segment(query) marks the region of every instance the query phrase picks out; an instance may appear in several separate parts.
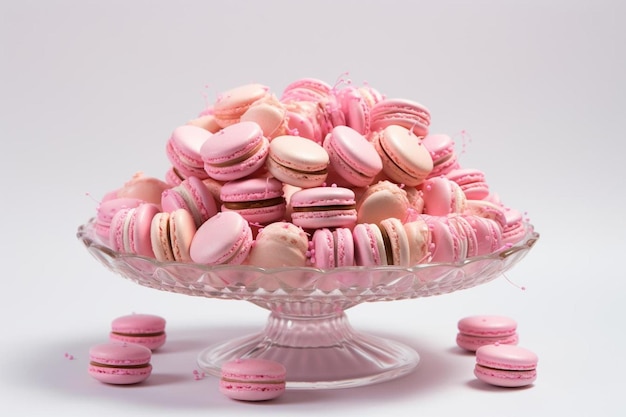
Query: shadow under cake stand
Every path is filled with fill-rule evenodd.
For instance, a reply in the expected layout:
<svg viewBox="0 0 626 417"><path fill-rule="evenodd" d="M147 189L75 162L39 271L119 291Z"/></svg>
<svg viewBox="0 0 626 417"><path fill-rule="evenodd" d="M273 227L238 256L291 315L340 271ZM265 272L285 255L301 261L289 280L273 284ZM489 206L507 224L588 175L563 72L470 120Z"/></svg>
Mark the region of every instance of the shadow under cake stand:
<svg viewBox="0 0 626 417"><path fill-rule="evenodd" d="M363 302L387 301L440 295L476 286L491 281L511 268L525 256L540 236L530 224L526 224L527 234L521 242L489 255L472 258L460 263L438 263L422 264L411 267L348 267L324 270L309 267L264 269L251 266L212 266L175 262L159 262L151 258L116 252L99 242L94 230L94 219L78 227L77 236L93 256L111 271L146 287L194 296L248 301L270 311L266 327L258 333L210 346L200 352L197 361L200 368L219 378L222 363L239 358L263 358L281 362L287 368L287 387L291 389L320 389L354 387L390 380L411 372L421 359L416 351L402 343L354 331L344 311Z"/></svg>

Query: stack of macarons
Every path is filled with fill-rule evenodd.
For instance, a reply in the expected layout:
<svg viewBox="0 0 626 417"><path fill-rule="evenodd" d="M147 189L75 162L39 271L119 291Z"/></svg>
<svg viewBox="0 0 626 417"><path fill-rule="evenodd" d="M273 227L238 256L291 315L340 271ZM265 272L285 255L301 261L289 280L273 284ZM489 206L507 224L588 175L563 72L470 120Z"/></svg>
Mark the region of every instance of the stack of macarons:
<svg viewBox="0 0 626 417"><path fill-rule="evenodd" d="M223 92L195 118L174 128L164 147L170 166L162 180L138 174L121 187L107 194L99 205L95 225L98 236L114 250L167 261L219 264L248 264L260 266L312 266L325 269L335 266L413 265L428 262L460 262L473 257L491 254L521 241L528 231L520 211L505 206L490 189L483 171L460 165L451 136L430 133L431 112L418 102L403 98L389 98L368 84L357 86L345 79L333 86L315 78L303 78L288 84L279 95L272 92L269 87L258 83L246 84ZM339 250L347 256L332 260L324 254Z"/></svg>

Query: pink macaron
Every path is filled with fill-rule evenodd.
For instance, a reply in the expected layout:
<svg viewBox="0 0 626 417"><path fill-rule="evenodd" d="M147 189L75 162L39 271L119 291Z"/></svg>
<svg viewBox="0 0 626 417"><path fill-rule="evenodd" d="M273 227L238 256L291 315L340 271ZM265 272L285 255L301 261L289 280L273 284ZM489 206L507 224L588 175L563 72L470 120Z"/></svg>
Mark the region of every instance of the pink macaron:
<svg viewBox="0 0 626 417"><path fill-rule="evenodd" d="M486 181L485 174L481 171L477 169L467 168L463 169L459 168L452 171L446 174L447 178L458 184L461 189L469 200L481 200L488 196L490 192L488 184Z"/></svg>
<svg viewBox="0 0 626 417"><path fill-rule="evenodd" d="M510 388L527 386L532 384L537 378L537 369L538 357L534 352L516 345L504 344L492 344L479 347L476 351L476 364L474 370L475 376L480 380L491 385Z"/></svg>
<svg viewBox="0 0 626 417"><path fill-rule="evenodd" d="M270 94L268 87L258 83L250 83L233 88L224 92L219 95L212 108L212 112L218 125L224 128L239 122L241 117L253 103L266 97Z"/></svg>
<svg viewBox="0 0 626 417"><path fill-rule="evenodd" d="M505 344L518 344L517 324L516 321L508 317L492 315L478 315L466 317L460 320L457 325L458 329L456 340L457 345L462 348L469 351L475 351L481 346L498 343Z"/></svg>
<svg viewBox="0 0 626 417"><path fill-rule="evenodd" d="M328 174L329 156L326 150L320 145L311 140L298 136L285 135L274 138L270 144L269 153L267 160L267 168L271 175L283 182L292 185L304 188L308 188L320 186L325 182Z"/></svg>
<svg viewBox="0 0 626 417"><path fill-rule="evenodd" d="M428 177L434 177L444 175L451 171L460 167L455 150L455 144L450 136L443 134L429 134L422 139L422 143L429 152L433 161L433 168Z"/></svg>
<svg viewBox="0 0 626 417"><path fill-rule="evenodd" d="M314 267L322 269L328 269L338 267L352 266L355 264L354 251L354 243L351 229L345 228L336 228L332 230L327 228L320 228L315 231L311 240L312 244L311 255L311 263Z"/></svg>
<svg viewBox="0 0 626 417"><path fill-rule="evenodd" d="M420 138L407 128L397 125L392 124L375 133L372 140L382 160L384 174L390 179L399 184L404 184L408 186L416 186L422 183L425 178L429 175L433 167L433 162L429 152L422 144Z"/></svg>
<svg viewBox="0 0 626 417"><path fill-rule="evenodd" d="M98 204L95 222L95 231L97 235L103 243L110 245L110 233L111 223L116 213L120 210L134 208L145 203L143 200L135 198L119 198L115 197L104 200Z"/></svg>
<svg viewBox="0 0 626 417"><path fill-rule="evenodd" d="M161 206L163 211L170 212L179 209L187 210L192 216L197 227L217 213L218 209L215 199L204 181L192 176L186 179L176 186L164 191L161 198Z"/></svg>
<svg viewBox="0 0 626 417"><path fill-rule="evenodd" d="M401 126L412 131L416 135L421 137L427 135L430 122L430 113L428 109L421 104L411 100L403 99L384 99L374 105L371 111L371 127L372 131L381 130L392 125Z"/></svg>
<svg viewBox="0 0 626 417"><path fill-rule="evenodd" d="M355 195L351 189L342 187L316 187L312 188L307 188L297 191L291 195L290 202L292 223L305 229L315 229L327 227L353 227L356 222L357 218Z"/></svg>
<svg viewBox="0 0 626 417"><path fill-rule="evenodd" d="M164 345L166 341L166 334L165 329L166 321L161 317L149 314L132 314L119 317L113 320L111 326L111 331L109 337L112 342L127 343L131 343L136 344L155 350Z"/></svg>
<svg viewBox="0 0 626 417"><path fill-rule="evenodd" d="M514 245L523 239L527 232L523 220L522 213L515 209L511 208L505 208L504 211L506 223L504 225L502 229L502 240L504 244Z"/></svg>
<svg viewBox="0 0 626 417"><path fill-rule="evenodd" d="M264 268L301 267L306 265L309 248L309 243L307 234L299 227L289 222L275 222L266 226L260 230L252 247L248 258L246 264Z"/></svg>
<svg viewBox="0 0 626 417"><path fill-rule="evenodd" d="M220 197L222 201L221 212L234 211L238 213L251 224L258 224L262 225L277 221L283 220L286 212L286 204L283 191L283 183L276 179L271 177L264 178L248 178L225 183L221 188Z"/></svg>
<svg viewBox="0 0 626 417"><path fill-rule="evenodd" d="M361 134L355 130L347 126L337 126L326 136L323 145L329 156L331 169L339 176L342 181L337 184L341 185L361 187L371 184L376 176L382 171L382 161L375 147Z"/></svg>
<svg viewBox="0 0 626 417"><path fill-rule="evenodd" d="M202 179L208 177L204 167L204 163L200 154L200 150L205 141L212 135L212 133L200 127L192 125L184 125L176 128L173 132L166 144L166 155L172 166L183 179L192 176Z"/></svg>
<svg viewBox="0 0 626 417"><path fill-rule="evenodd" d="M332 87L324 81L316 78L300 78L290 83L284 88L280 98L281 102L300 102L305 101L317 103L325 100L332 95Z"/></svg>
<svg viewBox="0 0 626 417"><path fill-rule="evenodd" d="M105 344L99 344L91 347L89 351L89 356L90 360L88 369L88 373L96 379L102 382L110 384L119 384L124 385L142 382L150 376L152 371L152 366L150 362L152 353L150 349L141 345L125 343L109 343Z"/></svg>
<svg viewBox="0 0 626 417"><path fill-rule="evenodd" d="M195 234L190 247L190 255L193 262L201 264L211 265L228 264L237 265L242 263L248 255L253 242L252 232L248 223L240 214L234 211L227 211L219 213L212 217L199 227Z"/></svg>
<svg viewBox="0 0 626 417"><path fill-rule="evenodd" d="M452 213L463 213L467 206L467 199L463 191L459 185L446 177L435 177L426 179L421 185L422 195L424 203L424 213L434 216L445 216Z"/></svg>
<svg viewBox="0 0 626 417"><path fill-rule="evenodd" d="M246 121L256 122L261 128L265 137L267 137L270 141L277 136L288 134L287 110L284 104L277 100L273 95L262 100L253 103L240 118L241 122Z"/></svg>
<svg viewBox="0 0 626 417"><path fill-rule="evenodd" d="M382 221L380 226L375 224L361 223L357 224L353 230L353 236L355 248L355 256L356 264L360 266L377 266L390 265L409 266L410 258L410 252L408 238L401 222L398 219L390 218Z"/></svg>
<svg viewBox="0 0 626 417"><path fill-rule="evenodd" d="M278 397L284 393L286 388L286 369L281 363L274 361L264 359L252 358L246 359L238 359L224 363L221 368L221 376L219 386L220 392L229 398L236 400L247 401L264 401L274 399Z"/></svg>
<svg viewBox="0 0 626 417"><path fill-rule="evenodd" d="M150 236L151 226L152 220L160 211L156 205L149 203L144 203L136 207L123 209L118 211L113 218L111 224L109 241L112 249L122 253L131 253L149 257L154 257Z"/></svg>
<svg viewBox="0 0 626 417"><path fill-rule="evenodd" d="M255 122L248 121L232 124L209 137L201 147L200 153L203 160L205 170L211 178L221 181L229 181L250 176L264 166L269 151L269 141L263 134L261 127Z"/></svg>
<svg viewBox="0 0 626 417"><path fill-rule="evenodd" d="M369 86L363 86L359 87L350 85L340 90L335 94L344 114L346 125L352 128L363 135L368 136L370 132L372 107L378 102L385 98L378 91Z"/></svg>
<svg viewBox="0 0 626 417"><path fill-rule="evenodd" d="M454 263L462 261L466 258L467 248L463 241L463 237L458 234L448 221L447 216L432 216L424 215L423 218L428 225L431 237L431 262L435 263L442 262L449 262Z"/></svg>
<svg viewBox="0 0 626 417"><path fill-rule="evenodd" d="M160 197L163 191L171 187L171 185L157 178L144 175L142 172L138 172L129 180L124 183L124 185L109 195L114 195L114 198L133 198L142 200L142 201L155 204L160 206Z"/></svg>

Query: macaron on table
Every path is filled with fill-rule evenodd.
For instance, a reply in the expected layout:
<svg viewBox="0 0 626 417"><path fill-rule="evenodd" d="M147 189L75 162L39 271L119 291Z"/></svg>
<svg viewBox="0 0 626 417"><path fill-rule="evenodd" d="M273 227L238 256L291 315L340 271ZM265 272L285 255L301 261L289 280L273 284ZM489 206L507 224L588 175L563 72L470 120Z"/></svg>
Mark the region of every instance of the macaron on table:
<svg viewBox="0 0 626 417"><path fill-rule="evenodd" d="M518 211L502 204L481 173L475 170L458 171L460 164L442 164L441 159L456 160L450 138L442 134L429 139L430 113L426 107L412 100L386 97L370 86L336 88L316 79L302 79L288 85L280 96L261 84L249 84L227 91L164 142L162 148L173 165L164 170L164 183L158 182L162 198L143 199L137 186L120 196L120 189L105 196L95 217L78 227L77 236L92 256L111 271L148 288L189 296L246 301L270 312L265 328L254 334L212 345L197 353L198 366L215 377L222 378L222 366L241 359L269 360L282 364L286 370L285 382L288 389L346 388L387 381L414 371L420 359L418 352L401 343L353 330L345 311L362 303L437 296L481 285L499 277L526 256L540 236Z"/></svg>

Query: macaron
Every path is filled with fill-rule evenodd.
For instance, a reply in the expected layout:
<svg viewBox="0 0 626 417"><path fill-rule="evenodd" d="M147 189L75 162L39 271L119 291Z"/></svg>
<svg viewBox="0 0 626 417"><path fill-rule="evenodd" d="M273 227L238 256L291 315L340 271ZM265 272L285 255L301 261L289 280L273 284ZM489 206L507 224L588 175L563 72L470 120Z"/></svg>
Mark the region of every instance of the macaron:
<svg viewBox="0 0 626 417"><path fill-rule="evenodd" d="M266 226L259 231L253 246L250 251L246 264L264 268L295 267L301 267L306 265L309 246L308 236L301 228L289 222L275 222Z"/></svg>
<svg viewBox="0 0 626 417"><path fill-rule="evenodd" d="M97 235L103 243L110 245L110 235L111 223L116 213L120 210L134 208L145 203L143 200L136 198L121 198L113 197L104 200L98 204L97 208L95 224L95 231Z"/></svg>
<svg viewBox="0 0 626 417"><path fill-rule="evenodd" d="M421 104L411 100L405 99L384 99L374 105L371 111L371 127L372 131L382 130L389 126L394 125L403 127L412 131L416 135L421 137L427 135L430 122L430 113L428 109Z"/></svg>
<svg viewBox="0 0 626 417"><path fill-rule="evenodd" d="M474 370L475 376L480 380L491 385L503 387L522 387L530 385L537 379L537 371L538 357L534 352L516 345L504 344L492 344L479 347L476 351L476 364Z"/></svg>
<svg viewBox="0 0 626 417"><path fill-rule="evenodd" d="M381 222L380 226L375 224L361 223L357 224L353 230L353 236L355 248L355 260L357 265L362 266L379 266L388 265L409 266L410 260L410 252L407 235L400 221L394 218L390 218Z"/></svg>
<svg viewBox="0 0 626 417"><path fill-rule="evenodd" d="M424 213L435 216L445 216L452 213L463 213L467 206L467 199L463 191L459 185L446 177L435 177L426 179L421 185L422 196L424 204Z"/></svg>
<svg viewBox="0 0 626 417"><path fill-rule="evenodd" d="M436 263L440 262L453 263L462 261L466 258L467 252L467 248L461 237L451 225L448 221L447 216L435 216L423 215L422 217L428 225L430 232L432 244L431 245L431 262Z"/></svg>
<svg viewBox="0 0 626 417"><path fill-rule="evenodd" d="M311 240L312 244L311 253L311 262L312 266L322 269L328 269L338 267L352 266L355 264L354 251L354 243L351 229L345 228L336 228L332 230L326 228L322 228L315 231Z"/></svg>
<svg viewBox="0 0 626 417"><path fill-rule="evenodd" d="M516 321L508 317L493 315L477 315L463 318L457 323L458 331L456 342L459 347L469 351L475 351L481 346L498 343L516 345L518 342L517 325Z"/></svg>
<svg viewBox="0 0 626 417"><path fill-rule="evenodd" d="M433 161L433 168L428 177L434 177L444 175L451 171L460 167L455 150L455 144L450 136L443 134L429 134L422 138L422 143L429 152Z"/></svg>
<svg viewBox="0 0 626 417"><path fill-rule="evenodd" d="M403 227L404 227L408 242L410 255L409 262L410 265L415 265L429 261L431 256L431 242L432 244L430 230L426 222L422 219L418 219L405 223Z"/></svg>
<svg viewBox="0 0 626 417"><path fill-rule="evenodd" d="M284 102L288 102L293 101L298 102L307 101L316 103L325 100L332 95L332 87L324 81L316 78L301 78L292 82L285 87L281 95L280 100Z"/></svg>
<svg viewBox="0 0 626 417"><path fill-rule="evenodd" d="M164 212L157 213L152 220L150 231L150 238L153 251L156 259L162 262L172 261L187 262L191 262L190 251L191 243L195 234L197 229L192 215L186 209L177 209L170 213Z"/></svg>
<svg viewBox="0 0 626 417"><path fill-rule="evenodd" d="M252 358L246 359L238 359L224 363L221 368L221 374L219 386L220 392L229 398L236 400L247 401L263 401L275 399L283 394L286 388L286 369L281 363L271 360Z"/></svg>
<svg viewBox="0 0 626 417"><path fill-rule="evenodd" d="M249 121L256 122L261 128L265 137L271 141L274 137L286 134L288 133L287 112L285 105L278 101L273 95L269 97L258 101L252 104L241 116L240 121Z"/></svg>
<svg viewBox="0 0 626 417"><path fill-rule="evenodd" d="M504 208L505 219L505 223L502 229L502 240L504 244L514 245L523 239L526 234L526 229L524 225L522 213L515 209L511 208Z"/></svg>
<svg viewBox="0 0 626 417"><path fill-rule="evenodd" d="M249 121L232 124L209 137L201 147L200 152L204 165L204 169L211 178L221 181L228 181L243 178L251 175L264 166L269 150L269 141L263 134L261 127L257 123Z"/></svg>
<svg viewBox="0 0 626 417"><path fill-rule="evenodd" d="M337 126L326 136L323 145L329 156L330 166L334 172L338 174L346 185L360 187L366 186L372 183L374 179L382 170L382 161L374 145L361 134L355 130L347 126Z"/></svg>
<svg viewBox="0 0 626 417"><path fill-rule="evenodd" d="M469 200L481 200L489 195L490 192L489 187L483 172L477 169L467 168L458 168L446 174L447 178L458 184L461 189Z"/></svg>
<svg viewBox="0 0 626 417"><path fill-rule="evenodd" d="M116 198L133 198L142 200L142 201L155 204L160 206L160 199L162 192L166 189L170 188L169 184L157 178L144 175L142 172L138 172L129 180L124 183L123 186L118 189L113 193Z"/></svg>
<svg viewBox="0 0 626 417"><path fill-rule="evenodd" d="M144 346L128 343L109 343L105 344L99 344L91 347L89 351L89 356L90 360L88 369L88 373L96 379L102 382L110 384L133 384L141 382L148 378L151 374L152 370L152 366L150 362L152 353L150 349Z"/></svg>
<svg viewBox="0 0 626 417"><path fill-rule="evenodd" d="M266 224L284 219L286 210L286 202L284 196L282 182L272 177L264 178L249 178L232 181L226 183L221 187L220 194L220 198L222 202L221 211L234 211L238 213L251 224Z"/></svg>
<svg viewBox="0 0 626 417"><path fill-rule="evenodd" d="M218 209L215 199L204 181L196 177L192 176L182 181L179 185L166 190L162 193L161 200L161 206L163 211L172 212L178 209L185 209L191 214L197 227L217 213Z"/></svg>
<svg viewBox="0 0 626 417"><path fill-rule="evenodd" d="M352 227L356 223L357 217L355 194L351 189L342 187L315 187L299 190L292 194L290 200L292 223L305 229L315 229L327 227Z"/></svg>
<svg viewBox="0 0 626 417"><path fill-rule="evenodd" d="M156 205L151 203L143 203L138 206L133 208L126 208L118 211L111 221L109 241L112 249L122 253L130 253L148 257L154 257L150 236L152 220L160 211Z"/></svg>
<svg viewBox="0 0 626 417"><path fill-rule="evenodd" d="M402 222L396 218L391 217L381 221L379 225L380 231L381 229L387 260L386 265L410 266L411 255L408 237Z"/></svg>
<svg viewBox="0 0 626 417"><path fill-rule="evenodd" d="M109 337L112 342L127 343L131 343L139 345L155 350L164 345L166 341L166 334L165 330L166 322L163 318L155 315L147 314L132 314L119 317L113 320L111 326L111 331Z"/></svg>
<svg viewBox="0 0 626 417"><path fill-rule="evenodd" d="M274 138L271 142L269 148L269 154L267 160L267 168L271 175L283 182L292 185L304 188L308 188L320 186L324 183L328 174L329 156L326 150L320 145L311 140L298 136L284 135Z"/></svg>
<svg viewBox="0 0 626 417"><path fill-rule="evenodd" d="M385 180L369 186L357 201L357 217L358 223L371 223L378 224L381 220L391 217L397 218L402 221L406 219L410 205L408 198L407 192L397 184L390 181Z"/></svg>
<svg viewBox="0 0 626 417"><path fill-rule="evenodd" d="M408 186L417 186L425 179L432 170L433 166L433 162L429 152L422 144L420 138L407 128L399 125L392 124L377 132L373 136L373 143L382 160L384 174L390 179L399 184L404 184Z"/></svg>
<svg viewBox="0 0 626 417"><path fill-rule="evenodd" d="M217 123L223 128L239 122L241 117L253 103L264 98L269 95L269 87L263 85L258 83L251 83L236 87L221 93L215 102L212 108L212 112Z"/></svg>
<svg viewBox="0 0 626 417"><path fill-rule="evenodd" d="M338 91L336 95L344 114L346 125L350 127L359 133L365 136L369 135L370 131L371 117L371 110L374 104L382 99L379 93L373 94L368 94L368 91L362 87L348 86Z"/></svg>
<svg viewBox="0 0 626 417"><path fill-rule="evenodd" d="M212 135L212 133L200 127L188 124L175 128L166 144L166 156L176 171L183 179L192 176L202 179L209 176L204 169L204 163L200 154L200 150L205 141Z"/></svg>
<svg viewBox="0 0 626 417"><path fill-rule="evenodd" d="M252 232L248 223L240 214L234 211L220 212L201 225L196 232L191 243L190 250L190 256L193 262L200 264L213 265L227 264L238 265L244 262L248 255L253 242Z"/></svg>

